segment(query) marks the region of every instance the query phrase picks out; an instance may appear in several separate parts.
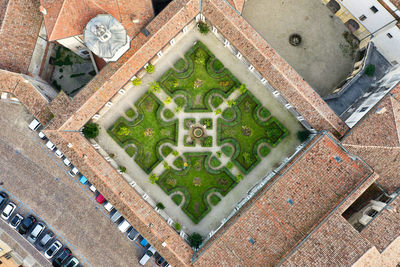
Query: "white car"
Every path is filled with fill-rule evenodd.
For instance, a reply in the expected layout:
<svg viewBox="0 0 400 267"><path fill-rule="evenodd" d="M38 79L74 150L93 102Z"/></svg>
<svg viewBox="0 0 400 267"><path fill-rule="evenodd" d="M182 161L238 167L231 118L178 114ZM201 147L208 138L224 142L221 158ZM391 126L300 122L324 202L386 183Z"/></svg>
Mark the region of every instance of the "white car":
<svg viewBox="0 0 400 267"><path fill-rule="evenodd" d="M38 135L41 139L45 140L46 138L45 134L41 131L38 133Z"/></svg>
<svg viewBox="0 0 400 267"><path fill-rule="evenodd" d="M53 151L56 147L51 141L49 141L46 143L46 147L50 150Z"/></svg>
<svg viewBox="0 0 400 267"><path fill-rule="evenodd" d="M123 221L119 223L118 228L122 233L125 233L131 225L124 219Z"/></svg>
<svg viewBox="0 0 400 267"><path fill-rule="evenodd" d="M28 128L29 127L32 131L36 131L41 125L39 121L35 119L29 124Z"/></svg>
<svg viewBox="0 0 400 267"><path fill-rule="evenodd" d="M75 167L74 167L70 170L69 175L72 177L76 176L79 172L79 170Z"/></svg>
<svg viewBox="0 0 400 267"><path fill-rule="evenodd" d="M67 167L72 165L71 164L71 163L69 159L67 158L66 157L63 161L63 162Z"/></svg>
<svg viewBox="0 0 400 267"><path fill-rule="evenodd" d="M58 251L62 246L61 242L57 240L45 251L44 256L48 259L52 258Z"/></svg>
<svg viewBox="0 0 400 267"><path fill-rule="evenodd" d="M15 204L11 202L9 202L1 214L1 218L6 221L8 220L16 208L16 204Z"/></svg>
<svg viewBox="0 0 400 267"><path fill-rule="evenodd" d="M62 158L64 154L58 149L55 151L55 155L59 158Z"/></svg>
<svg viewBox="0 0 400 267"><path fill-rule="evenodd" d="M91 185L89 188L91 191L95 193L97 189L96 188L95 186Z"/></svg>
<svg viewBox="0 0 400 267"><path fill-rule="evenodd" d="M104 209L109 212L111 212L112 208L113 210L113 206L110 202L106 202L106 204L104 204Z"/></svg>
<svg viewBox="0 0 400 267"><path fill-rule="evenodd" d="M153 246L150 246L141 259L140 258L139 264L141 265L145 265L151 257L155 254L156 250Z"/></svg>

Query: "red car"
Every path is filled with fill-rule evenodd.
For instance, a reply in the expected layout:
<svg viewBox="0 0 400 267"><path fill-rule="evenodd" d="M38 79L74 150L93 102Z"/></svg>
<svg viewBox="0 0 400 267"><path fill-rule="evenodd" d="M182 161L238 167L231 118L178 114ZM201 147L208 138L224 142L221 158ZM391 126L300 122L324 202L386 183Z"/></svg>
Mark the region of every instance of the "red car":
<svg viewBox="0 0 400 267"><path fill-rule="evenodd" d="M96 198L96 200L99 204L103 204L105 201L104 195L103 197L100 193Z"/></svg>

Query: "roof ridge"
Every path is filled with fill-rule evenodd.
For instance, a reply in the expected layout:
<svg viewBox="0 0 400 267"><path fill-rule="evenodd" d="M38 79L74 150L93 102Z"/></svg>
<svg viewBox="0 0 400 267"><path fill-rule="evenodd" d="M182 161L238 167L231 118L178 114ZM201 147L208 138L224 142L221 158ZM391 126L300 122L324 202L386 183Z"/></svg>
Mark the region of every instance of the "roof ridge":
<svg viewBox="0 0 400 267"><path fill-rule="evenodd" d="M398 106L400 109L400 102L392 95L390 95L391 102L393 113L395 126L397 134L399 145L400 143L400 113L399 115L396 109L395 111L395 107L394 105Z"/></svg>
<svg viewBox="0 0 400 267"><path fill-rule="evenodd" d="M348 144L341 144L344 146L358 147L363 148L373 148L388 149L400 149L400 146L395 147L381 146L372 146L364 145Z"/></svg>
<svg viewBox="0 0 400 267"><path fill-rule="evenodd" d="M52 39L53 33L54 33L57 26L58 20L59 22L60 15L62 11L64 8L66 2L70 0L63 0L63 3L57 15L57 17L51 32L50 35L49 37L48 35L48 40L51 41L55 41L53 40ZM85 0L81 0L83 1ZM42 1L41 2L42 4Z"/></svg>

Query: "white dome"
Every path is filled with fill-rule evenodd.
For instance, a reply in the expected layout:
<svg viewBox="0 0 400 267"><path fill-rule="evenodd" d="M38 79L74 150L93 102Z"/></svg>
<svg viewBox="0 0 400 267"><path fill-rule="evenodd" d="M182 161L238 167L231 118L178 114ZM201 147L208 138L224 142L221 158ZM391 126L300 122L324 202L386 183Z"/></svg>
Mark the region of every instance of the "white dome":
<svg viewBox="0 0 400 267"><path fill-rule="evenodd" d="M119 21L112 16L107 14L100 14L90 20L84 30L83 37L84 35L84 41L89 49L98 56L102 58L109 59L113 58L120 49L127 45L128 39L126 31Z"/></svg>

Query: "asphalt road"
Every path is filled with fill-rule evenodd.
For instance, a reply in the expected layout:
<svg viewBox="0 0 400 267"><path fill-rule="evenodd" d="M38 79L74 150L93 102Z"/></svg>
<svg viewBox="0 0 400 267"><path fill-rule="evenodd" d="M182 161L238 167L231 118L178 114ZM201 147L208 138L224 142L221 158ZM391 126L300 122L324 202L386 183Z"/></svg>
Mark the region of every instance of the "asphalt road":
<svg viewBox="0 0 400 267"><path fill-rule="evenodd" d="M23 106L0 102L0 180L2 184L0 188L4 188L28 213L32 213L40 220L44 221L56 233L57 237L63 244L68 246L84 266L137 266L139 257L143 254L143 248L128 240L126 236L119 232L116 226L110 222L103 207L95 202L93 193L85 186L80 184L76 177L72 178L66 173L69 171L57 157L45 147L45 141L39 139L36 132L29 131L28 125L32 117ZM148 265L154 265L154 261L150 261Z"/></svg>

